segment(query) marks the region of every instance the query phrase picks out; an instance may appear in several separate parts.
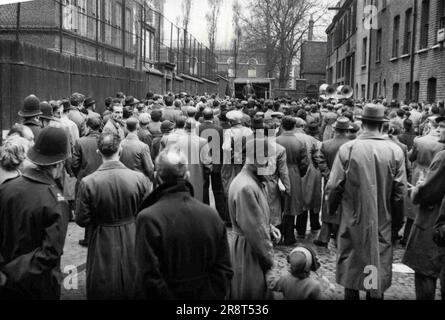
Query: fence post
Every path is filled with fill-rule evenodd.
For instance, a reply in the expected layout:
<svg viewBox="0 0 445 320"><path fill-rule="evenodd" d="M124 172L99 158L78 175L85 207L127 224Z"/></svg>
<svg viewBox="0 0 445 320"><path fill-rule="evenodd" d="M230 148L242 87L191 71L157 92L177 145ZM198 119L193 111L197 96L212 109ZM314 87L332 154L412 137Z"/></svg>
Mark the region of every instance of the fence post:
<svg viewBox="0 0 445 320"><path fill-rule="evenodd" d="M99 4L99 0L96 0L96 61L100 60L99 59L99 17L100 11Z"/></svg>
<svg viewBox="0 0 445 320"><path fill-rule="evenodd" d="M21 3L17 3L17 7L16 26L16 41L19 41L20 37L20 19Z"/></svg>
<svg viewBox="0 0 445 320"><path fill-rule="evenodd" d="M122 28L122 49L123 63L123 67L125 67L125 59L126 41L126 24L125 20L126 10L126 0L123 0L122 3L122 20L121 24Z"/></svg>
<svg viewBox="0 0 445 320"><path fill-rule="evenodd" d="M63 51L63 5L61 1L59 4L59 16L60 14L59 21L59 45L60 53L64 52Z"/></svg>

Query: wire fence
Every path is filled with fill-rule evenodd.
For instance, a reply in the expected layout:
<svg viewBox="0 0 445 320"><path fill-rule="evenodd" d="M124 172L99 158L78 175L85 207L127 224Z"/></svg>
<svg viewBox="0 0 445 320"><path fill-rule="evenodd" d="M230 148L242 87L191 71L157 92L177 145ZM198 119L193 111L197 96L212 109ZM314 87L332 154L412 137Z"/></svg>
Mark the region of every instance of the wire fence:
<svg viewBox="0 0 445 320"><path fill-rule="evenodd" d="M178 75L183 74L196 77L204 77L210 80L214 80L217 73L216 55L207 47L182 28L177 26L163 15L160 8L153 4L153 0L37 0L29 2L4 5L0 5L0 37L14 39L27 42L66 54L88 58L133 68L138 70L159 69L168 64Z"/></svg>

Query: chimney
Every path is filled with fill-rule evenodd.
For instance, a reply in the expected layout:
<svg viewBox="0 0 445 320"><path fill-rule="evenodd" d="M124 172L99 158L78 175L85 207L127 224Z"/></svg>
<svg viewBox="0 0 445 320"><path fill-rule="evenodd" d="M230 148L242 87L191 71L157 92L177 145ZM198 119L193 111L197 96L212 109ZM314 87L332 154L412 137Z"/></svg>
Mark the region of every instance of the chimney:
<svg viewBox="0 0 445 320"><path fill-rule="evenodd" d="M308 41L313 41L314 27L314 23L313 16L312 14L309 22L308 39Z"/></svg>

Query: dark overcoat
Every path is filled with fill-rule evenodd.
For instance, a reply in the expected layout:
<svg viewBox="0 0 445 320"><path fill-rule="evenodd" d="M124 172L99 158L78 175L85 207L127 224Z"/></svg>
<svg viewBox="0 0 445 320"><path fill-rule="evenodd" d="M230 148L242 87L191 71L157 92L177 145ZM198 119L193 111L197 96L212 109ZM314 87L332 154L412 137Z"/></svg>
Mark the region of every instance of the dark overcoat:
<svg viewBox="0 0 445 320"><path fill-rule="evenodd" d="M0 272L4 273L8 279L6 286L0 288L0 299L60 300L60 288L62 277L60 267L69 219L68 203L64 199L61 191L52 177L47 173L33 167L25 170L22 176L0 186Z"/></svg>
<svg viewBox="0 0 445 320"><path fill-rule="evenodd" d="M138 208L149 190L148 180L143 174L130 170L118 161L104 163L96 172L81 180L76 202L76 222L82 227L91 226L92 230L87 256L86 281L88 300L100 300L131 299L134 295L133 288L136 270L135 253L135 218L138 212Z"/></svg>
<svg viewBox="0 0 445 320"><path fill-rule="evenodd" d="M442 202L445 196L445 151L441 151L434 159L429 169L425 182L419 187L417 192L414 197L413 202L420 205L419 212L413 225L407 245L406 252L402 262L410 267L416 272L425 276L437 278L442 270L445 266L445 249L438 246L434 243L433 239L436 223L439 219Z"/></svg>
<svg viewBox="0 0 445 320"><path fill-rule="evenodd" d="M137 219L136 248L137 275L135 285L138 299L173 300L222 300L226 297L231 279L233 274L230 259L226 228L216 211L193 197L193 188L189 182L184 180L180 180L174 184L164 184L154 191L143 203Z"/></svg>

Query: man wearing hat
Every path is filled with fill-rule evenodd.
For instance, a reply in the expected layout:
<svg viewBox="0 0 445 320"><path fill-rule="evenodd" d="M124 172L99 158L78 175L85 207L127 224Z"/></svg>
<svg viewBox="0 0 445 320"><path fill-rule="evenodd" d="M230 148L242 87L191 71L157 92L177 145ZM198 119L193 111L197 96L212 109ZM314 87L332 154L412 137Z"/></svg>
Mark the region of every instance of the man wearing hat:
<svg viewBox="0 0 445 320"><path fill-rule="evenodd" d="M283 239L284 245L292 245L296 243L295 234L295 218L303 214L304 204L302 185L302 179L307 173L309 166L309 156L305 140L301 134L297 135L297 118L287 116L282 121L283 131L282 135L277 138L277 143L285 148L290 185L291 194L285 196L284 207L284 213L282 227ZM302 236L306 234L306 225L304 225L304 231L299 230ZM301 227L304 224L300 223ZM304 123L302 119L299 120ZM307 223L307 215L306 220Z"/></svg>
<svg viewBox="0 0 445 320"><path fill-rule="evenodd" d="M418 181L424 179L433 160L438 153L444 149L444 145L440 141L439 125L436 121L437 117L430 118L431 130L426 136L415 138L412 150L408 154L409 159L413 164L412 180L409 182L413 185L417 185ZM406 244L413 223L419 211L419 205L413 205L408 207L406 212L407 218L405 229L405 235L402 244Z"/></svg>
<svg viewBox="0 0 445 320"><path fill-rule="evenodd" d="M323 142L320 149L319 162L319 168L324 179L324 183L325 187L329 179L331 170L335 159L341 146L350 141L348 134L349 131L352 127L349 119L344 117L339 117L333 126L335 133L334 139ZM317 240L314 240L314 244L318 246L327 248L331 235L336 236L339 223L339 217L338 213L328 215L327 204L324 200L322 206L322 228Z"/></svg>
<svg viewBox="0 0 445 320"><path fill-rule="evenodd" d="M323 114L322 125L322 126L321 130L323 135L323 139L321 140L325 141L329 140L333 138L334 134L332 126L338 118L338 114L334 111L334 107L332 104L328 104L327 107L327 112Z"/></svg>
<svg viewBox="0 0 445 320"><path fill-rule="evenodd" d="M361 117L363 132L356 140L348 142L341 147L334 163L326 189L326 196L329 214L335 214L340 207L340 225L338 233L338 245L337 282L345 288L345 300L356 300L360 298L359 291L366 291L368 299L383 299L385 291L391 286L392 276L393 248L393 230L399 230L401 221L394 219L392 209L395 205L405 197L407 181L403 151L395 144L386 140L382 134L383 123L388 121L385 117L385 108L381 105L367 104Z"/></svg>
<svg viewBox="0 0 445 320"><path fill-rule="evenodd" d="M48 102L44 101L45 102L40 103L40 109L42 113L40 116L40 120L42 124L42 127L45 128L49 126L58 126L62 127L62 124L54 117L53 108Z"/></svg>
<svg viewBox="0 0 445 320"><path fill-rule="evenodd" d="M93 98L89 97L87 98L86 98L84 102L84 106L88 114L88 118L93 117L95 117L100 119L102 117L97 113L95 112L96 106L96 102Z"/></svg>
<svg viewBox="0 0 445 320"><path fill-rule="evenodd" d="M247 141L252 138L253 134L252 130L243 126L242 125L243 113L238 110L229 111L226 116L232 127L224 132L223 147L223 155L222 178L225 194L228 195L229 188L232 181L242 169L244 165L243 149Z"/></svg>
<svg viewBox="0 0 445 320"><path fill-rule="evenodd" d="M23 175L0 187L0 219L2 227L0 241L0 299L32 299L55 300L60 299L61 277L61 261L69 218L68 206L56 181L60 178L67 155L67 147L68 139L64 130L60 128L48 127L41 131L36 143L28 152L28 159L36 166L25 169Z"/></svg>
<svg viewBox="0 0 445 320"><path fill-rule="evenodd" d="M252 139L246 143L246 164L240 172L234 179L230 187L228 205L234 233L234 237L229 237L229 245L234 274L231 285L229 300L267 300L270 296L266 280L266 274L273 267L274 261L272 240L278 240L282 237L278 230L271 225L267 192L264 184L265 178L262 171L266 169L269 163L276 155L274 147L267 139Z"/></svg>
<svg viewBox="0 0 445 320"><path fill-rule="evenodd" d="M139 120L139 124L140 126L137 134L140 141L144 143L149 146L150 150L152 150L153 141L153 137L148 127L150 123L151 119L150 115L147 113L141 113L138 118Z"/></svg>
<svg viewBox="0 0 445 320"><path fill-rule="evenodd" d="M436 295L437 280L440 279L442 300L445 296L445 247L435 235L435 228L436 222L442 223L439 216L444 216L445 212L444 198L445 194L445 151L439 151L435 156L429 168L429 171L424 179L418 181L413 190L411 195L414 203L420 206L418 213L409 238L405 255L402 262L411 268L415 271L415 284L416 298L419 300L434 300ZM445 117L439 117L435 120L439 124L440 142L445 150Z"/></svg>
<svg viewBox="0 0 445 320"><path fill-rule="evenodd" d="M42 128L42 126L39 120L39 117L42 113L40 109L40 102L38 98L34 95L29 95L31 96L26 97L23 103L22 110L17 113L23 119L22 124L30 128L34 135L36 141Z"/></svg>

